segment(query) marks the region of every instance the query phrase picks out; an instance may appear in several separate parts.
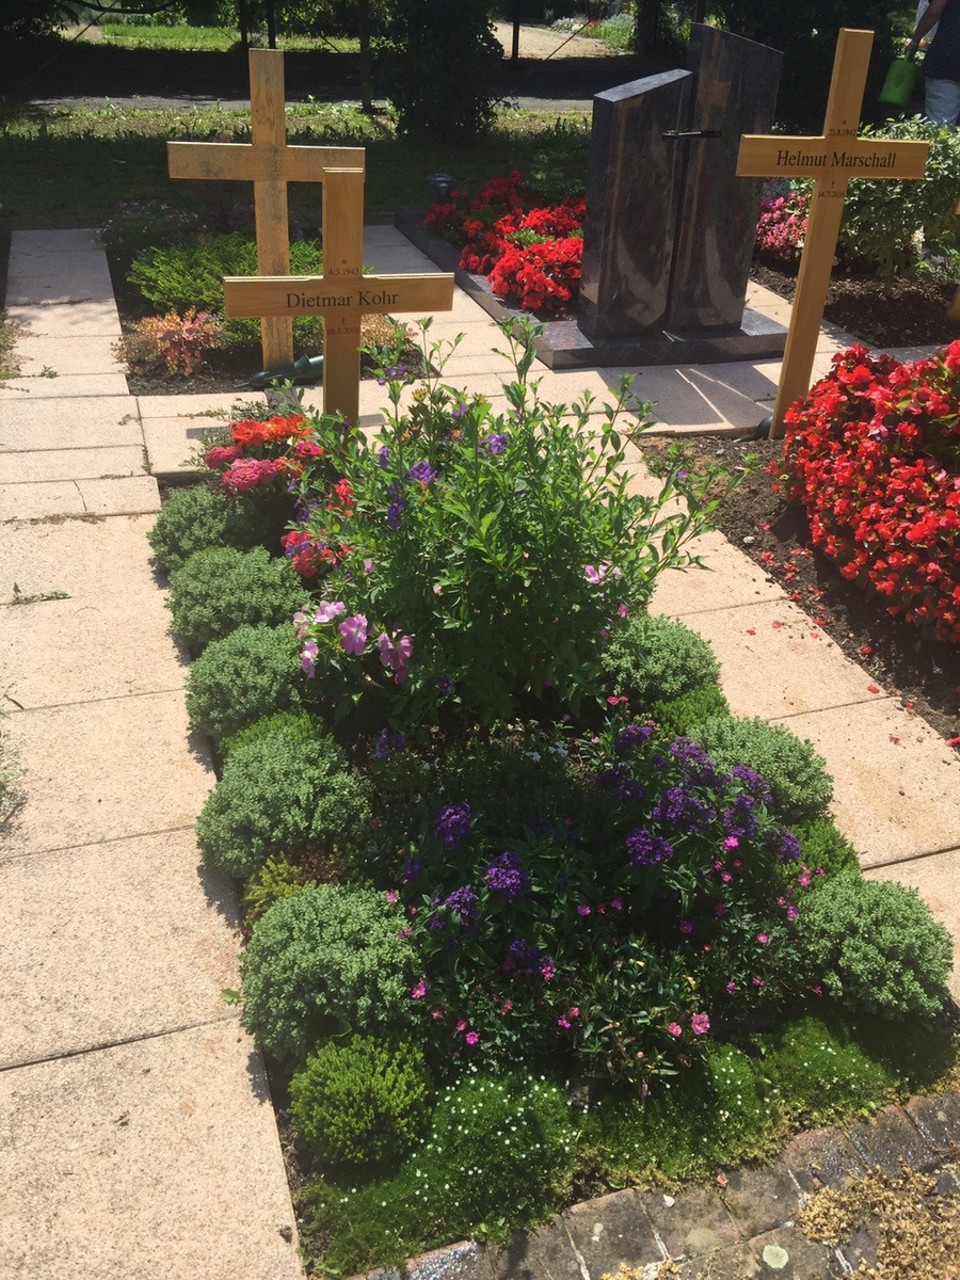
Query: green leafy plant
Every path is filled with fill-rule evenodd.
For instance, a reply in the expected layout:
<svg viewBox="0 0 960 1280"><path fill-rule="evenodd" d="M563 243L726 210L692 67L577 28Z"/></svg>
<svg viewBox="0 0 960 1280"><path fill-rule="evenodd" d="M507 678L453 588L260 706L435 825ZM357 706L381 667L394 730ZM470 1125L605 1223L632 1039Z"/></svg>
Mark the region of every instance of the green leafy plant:
<svg viewBox="0 0 960 1280"><path fill-rule="evenodd" d="M241 626L223 638L213 641L193 664L188 675L186 694L187 711L193 731L207 735L216 743L275 710L297 708L303 704L302 677L297 658L298 644L292 627L288 623L277 626Z"/></svg>
<svg viewBox="0 0 960 1280"><path fill-rule="evenodd" d="M255 924L276 901L294 896L305 888L315 885L316 881L310 879L301 867L281 859L267 858L265 862L253 873L245 885L242 903L244 921L248 928Z"/></svg>
<svg viewBox="0 0 960 1280"><path fill-rule="evenodd" d="M408 413L399 411L402 383L390 382L391 419L373 446L358 439L355 456L344 463L354 501L337 517L325 508L307 526L313 541L353 549L328 576L319 609L303 626L305 668L339 681L347 698L378 693L386 701L385 718L421 720L439 715L468 727L516 716L538 705L548 714L578 711L584 698L597 699L603 650L629 615L644 608L657 574L667 567L692 562L684 546L706 522L717 501L673 471L656 499L629 494L621 466L625 449L616 424L630 394L625 386L616 404L606 406L598 428L587 398L572 408L543 404L528 381L534 347L512 342L519 376L505 387L510 413L494 417L485 400L466 401L433 381L418 392ZM677 493L687 500L680 510L665 512Z"/></svg>
<svg viewBox="0 0 960 1280"><path fill-rule="evenodd" d="M356 1166L379 1165L399 1159L409 1151L428 1124L428 1104L432 1085L421 1048L402 1040L394 1045L366 1036L355 1035L345 1042L326 1041L312 1054L291 1082L291 1119L306 1145L327 1164Z"/></svg>
<svg viewBox="0 0 960 1280"><path fill-rule="evenodd" d="M381 893L368 889L322 884L275 903L260 920L240 961L243 986L243 1024L273 1056L302 1062L323 1037L353 1031L370 1034L402 1033L409 1022L412 1003L409 993L415 960L411 942L403 935L403 916Z"/></svg>
<svg viewBox="0 0 960 1280"><path fill-rule="evenodd" d="M673 701L697 688L718 683L720 667L709 643L681 621L639 612L630 617L625 626L613 634L601 660L607 693L627 697L632 711L646 711L654 705Z"/></svg>
<svg viewBox="0 0 960 1280"><path fill-rule="evenodd" d="M116 213L102 223L98 230L98 238L107 249L120 254L132 254L147 245L159 247L185 240L203 227L199 215L167 201L154 199L140 200L120 200Z"/></svg>
<svg viewBox="0 0 960 1280"><path fill-rule="evenodd" d="M268 857L321 852L332 858L334 847L355 845L370 822L366 783L361 774L349 771L342 749L327 736L304 740L281 729L231 752L221 778L207 798L197 821L197 839L205 862L232 876L245 877L255 872Z"/></svg>
<svg viewBox="0 0 960 1280"><path fill-rule="evenodd" d="M826 992L853 1012L871 1012L890 1018L934 1018L948 1000L947 980L952 967L952 941L948 930L932 916L930 909L915 890L891 881L870 881L847 871L828 880L808 901L802 913L802 935L808 972L817 974Z"/></svg>
<svg viewBox="0 0 960 1280"><path fill-rule="evenodd" d="M814 881L814 885L847 870L856 875L859 871L860 857L856 849L838 828L834 819L829 814L796 825L793 831L800 843L803 862L810 868L821 872L823 876Z"/></svg>
<svg viewBox="0 0 960 1280"><path fill-rule="evenodd" d="M322 717L305 710L286 710L272 713L244 727L220 742L220 753L225 762L233 753L265 738L280 734L287 742L306 741L326 735L326 726Z"/></svg>
<svg viewBox="0 0 960 1280"><path fill-rule="evenodd" d="M288 560L272 558L264 547L244 551L231 547L213 547L193 554L184 566L171 575L169 605L173 615L173 632L193 654L199 654L211 641L221 638L240 625L276 625L291 618L304 601L304 587Z"/></svg>
<svg viewBox="0 0 960 1280"><path fill-rule="evenodd" d="M664 737L668 739L680 736L690 736L696 725L709 718L730 715L729 706L721 688L715 684L711 683L698 686L669 700L654 702L650 708L650 716L655 721Z"/></svg>
<svg viewBox="0 0 960 1280"><path fill-rule="evenodd" d="M768 723L758 717L736 718L726 716L710 718L693 727L689 734L703 745L710 756L721 768L730 769L737 765L747 765L765 779L771 790L773 810L783 822L790 824L813 820L823 815L832 796L832 782L826 770L826 763L809 742L801 739L782 726Z"/></svg>

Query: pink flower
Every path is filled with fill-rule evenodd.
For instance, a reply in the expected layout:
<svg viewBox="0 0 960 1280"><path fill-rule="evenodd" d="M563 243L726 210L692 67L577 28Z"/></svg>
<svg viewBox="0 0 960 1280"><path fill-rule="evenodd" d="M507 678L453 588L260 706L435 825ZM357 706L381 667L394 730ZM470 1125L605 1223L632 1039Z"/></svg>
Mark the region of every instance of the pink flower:
<svg viewBox="0 0 960 1280"><path fill-rule="evenodd" d="M280 464L268 459L248 459L235 460L221 476L221 486L234 496L242 492L248 491L262 484L270 483L282 469Z"/></svg>
<svg viewBox="0 0 960 1280"><path fill-rule="evenodd" d="M422 979L411 989L410 994L413 999L420 999L424 997L428 989L428 985L425 980Z"/></svg>
<svg viewBox="0 0 960 1280"><path fill-rule="evenodd" d="M610 900L610 908L615 911L620 911L623 909L623 905L622 901L618 896Z"/></svg>
<svg viewBox="0 0 960 1280"><path fill-rule="evenodd" d="M723 840L724 850L731 851L738 847L739 841L736 836L728 836Z"/></svg>
<svg viewBox="0 0 960 1280"><path fill-rule="evenodd" d="M315 664L318 653L318 646L316 642L311 639L305 642L301 655L301 665L302 669L308 678L314 678L315 674Z"/></svg>
<svg viewBox="0 0 960 1280"><path fill-rule="evenodd" d="M459 1033L464 1032L467 1027L467 1023L463 1020L459 1020L455 1026L455 1031Z"/></svg>
<svg viewBox="0 0 960 1280"><path fill-rule="evenodd" d="M680 1037L683 1033L683 1029L677 1022L671 1022L666 1029L671 1036Z"/></svg>
<svg viewBox="0 0 960 1280"><path fill-rule="evenodd" d="M710 1023L708 1015L704 1013L693 1014L691 1021L691 1028L694 1034L699 1036L707 1034L710 1029Z"/></svg>
<svg viewBox="0 0 960 1280"><path fill-rule="evenodd" d="M580 1016L580 1011L578 1006L569 1007L565 1014L569 1018L576 1018Z"/></svg>
<svg viewBox="0 0 960 1280"><path fill-rule="evenodd" d="M766 933L761 931L756 934L756 938L758 942L762 945L766 945L769 941L769 937Z"/></svg>
<svg viewBox="0 0 960 1280"><path fill-rule="evenodd" d="M321 601L317 609L314 617L314 621L319 624L323 624L333 620L341 614L345 612L345 604L341 601Z"/></svg>
<svg viewBox="0 0 960 1280"><path fill-rule="evenodd" d="M592 585L601 585L610 574L613 578L618 578L622 576L621 570L608 564L610 563L605 562L597 566L591 564L585 565L584 576L586 581Z"/></svg>
<svg viewBox="0 0 960 1280"><path fill-rule="evenodd" d="M366 646L368 621L361 613L347 618L339 625L342 647L346 653L355 656L362 654Z"/></svg>
<svg viewBox="0 0 960 1280"><path fill-rule="evenodd" d="M541 963L540 972L542 977L545 982L551 981L555 976L556 972L555 967L551 960L546 960Z"/></svg>
<svg viewBox="0 0 960 1280"><path fill-rule="evenodd" d="M407 660L412 654L413 644L411 636L405 635L396 640L384 631L378 638L381 662L384 667L393 671L395 681L398 685L405 682L407 675Z"/></svg>
<svg viewBox="0 0 960 1280"><path fill-rule="evenodd" d="M466 1033L465 1038L466 1045L475 1046L479 1041L479 1034L475 1031L471 1030Z"/></svg>
<svg viewBox="0 0 960 1280"><path fill-rule="evenodd" d="M556 1021L558 1026L564 1029L570 1029L571 1025L570 1021L564 1016L560 1016Z"/></svg>
<svg viewBox="0 0 960 1280"><path fill-rule="evenodd" d="M441 1009L435 1008L431 1010L431 1017L435 1020L439 1020L442 1018L442 1014Z"/></svg>
<svg viewBox="0 0 960 1280"><path fill-rule="evenodd" d="M737 988L737 984L735 981L731 981L726 984L726 990L728 994L732 995Z"/></svg>
<svg viewBox="0 0 960 1280"><path fill-rule="evenodd" d="M398 891L394 889L386 890L386 899L389 904L394 904L398 901L399 897Z"/></svg>

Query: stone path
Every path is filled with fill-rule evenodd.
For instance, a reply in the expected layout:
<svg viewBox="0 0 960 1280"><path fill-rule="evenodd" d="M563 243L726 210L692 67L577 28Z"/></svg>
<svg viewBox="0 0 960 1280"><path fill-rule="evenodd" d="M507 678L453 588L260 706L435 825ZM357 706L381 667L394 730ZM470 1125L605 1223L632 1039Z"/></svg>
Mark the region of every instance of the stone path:
<svg viewBox="0 0 960 1280"><path fill-rule="evenodd" d="M214 780L203 744L189 739L183 701L185 665L168 633L163 587L151 570L146 534L159 507L157 478L183 476L188 455L231 396L131 397L110 351L120 331L105 261L90 231L13 233L7 313L24 324L21 376L0 388L0 683L22 704L5 722L25 764L26 804L0 847L0 898L7 906L0 956L0 1275L26 1280L282 1280L299 1275L293 1215L261 1062L220 991L236 984L236 905L226 886L199 869L192 822ZM913 884L960 939L960 761L933 732L838 650L748 558L714 533L702 541L712 572L672 573L658 587L654 606L701 630L718 652L732 709L786 723L817 744L836 779L835 813L872 874ZM791 1219L812 1143L847 1143L830 1133L796 1139L795 1155L720 1192L691 1191L669 1206L653 1195L625 1193L577 1208L500 1260L462 1253L427 1263L423 1275L480 1267L485 1277L567 1275L589 1280L623 1259L654 1264L669 1252L735 1254L766 1266L756 1241ZM743 433L756 425L776 394L777 362L642 370L636 389L669 431ZM452 314L435 318L432 337L464 335L444 379L502 403L503 339L482 309L458 291ZM914 1113L891 1109L886 1151L922 1163L938 1162L960 1131L955 1103L916 1103ZM368 226L364 259L380 271L428 271L432 265L391 226ZM621 370L542 372L541 393L568 403L588 388L602 399L617 387ZM796 1233L776 1246L796 1255L783 1274L814 1280ZM870 1163L878 1129L864 1126L844 1157ZM375 423L383 391L370 382L362 387L361 413ZM786 303L755 289L750 304L784 318ZM842 335L823 334L816 371L825 370ZM650 484L637 457L631 465L636 485Z"/></svg>

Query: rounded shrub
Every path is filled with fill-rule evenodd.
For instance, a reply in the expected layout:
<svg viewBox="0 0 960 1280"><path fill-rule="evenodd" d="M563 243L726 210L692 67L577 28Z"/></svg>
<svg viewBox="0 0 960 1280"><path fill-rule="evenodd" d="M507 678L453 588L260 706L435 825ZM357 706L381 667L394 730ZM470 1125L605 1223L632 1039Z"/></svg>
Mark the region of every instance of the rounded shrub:
<svg viewBox="0 0 960 1280"><path fill-rule="evenodd" d="M718 684L720 670L719 664L708 642L680 621L636 611L624 627L618 630L603 653L602 660L606 694L628 697L632 710L648 709L655 704L674 700L700 686Z"/></svg>
<svg viewBox="0 0 960 1280"><path fill-rule="evenodd" d="M243 879L255 873L268 858L305 852L318 844L330 849L337 845L352 847L369 826L370 812L366 779L349 768L341 748L328 736L304 740L280 730L233 752L224 765L222 777L207 797L197 821L197 840L205 863L229 875Z"/></svg>
<svg viewBox="0 0 960 1280"><path fill-rule="evenodd" d="M271 557L265 547L257 547L244 551L228 545L200 550L171 575L169 606L173 614L173 631L192 653L198 654L212 641L223 637L241 625L276 625L289 620L303 604L307 593L289 560Z"/></svg>
<svg viewBox="0 0 960 1280"><path fill-rule="evenodd" d="M288 623L273 627L264 625L239 627L228 635L211 643L192 665L187 679L186 704L192 730L211 737L215 743L277 710L301 707L303 679L299 659L300 646L293 627Z"/></svg>
<svg viewBox="0 0 960 1280"><path fill-rule="evenodd" d="M241 960L243 995L243 1024L273 1056L301 1061L326 1036L351 1032L388 1034L401 1032L411 1017L413 1003L410 994L416 960L414 948L403 934L405 919L400 909L388 902L384 893L369 889L322 884L275 903L256 926Z"/></svg>
<svg viewBox="0 0 960 1280"><path fill-rule="evenodd" d="M915 889L889 881L869 881L848 870L828 880L803 908L801 935L809 978L822 984L827 993L851 1010L899 1019L915 1016L929 1019L939 1013L948 997L947 980L952 967L952 940L949 931L935 919Z"/></svg>
<svg viewBox="0 0 960 1280"><path fill-rule="evenodd" d="M496 1078L472 1072L442 1094L435 1108L429 1137L413 1158L415 1181L425 1211L441 1220L452 1238L471 1235L481 1223L490 1229L503 1220L503 1205L510 1204L513 1227L539 1221L569 1195L576 1156L573 1127L564 1090L543 1078L520 1072Z"/></svg>
<svg viewBox="0 0 960 1280"><path fill-rule="evenodd" d="M240 547L250 545L252 538L238 504L224 492L201 485L173 489L166 497L156 521L147 535L157 567L161 572L169 574L183 567L189 557L199 550L215 546L230 545Z"/></svg>
<svg viewBox="0 0 960 1280"><path fill-rule="evenodd" d="M367 1036L355 1035L343 1044L329 1041L321 1045L292 1080L290 1113L294 1124L307 1146L327 1164L375 1165L399 1159L412 1148L428 1122L427 1106L431 1085L422 1050L404 1041L393 1045Z"/></svg>
<svg viewBox="0 0 960 1280"><path fill-rule="evenodd" d="M828 815L796 826L793 832L800 844L802 862L812 869L820 869L829 877L848 869L855 875L859 874L860 860L856 849L838 828L833 818ZM819 878L813 884L818 884Z"/></svg>
<svg viewBox="0 0 960 1280"><path fill-rule="evenodd" d="M294 896L308 887L313 887L316 883L307 870L282 859L268 858L252 875L245 885L242 902L244 923L249 927L256 923L276 901Z"/></svg>
<svg viewBox="0 0 960 1280"><path fill-rule="evenodd" d="M782 726L768 723L758 717L738 718L711 716L691 728L688 735L703 745L710 758L726 772L738 765L746 766L758 773L766 780L772 795L771 809L786 824L809 822L823 815L833 794L832 781L826 770L826 763L809 741L802 740Z"/></svg>

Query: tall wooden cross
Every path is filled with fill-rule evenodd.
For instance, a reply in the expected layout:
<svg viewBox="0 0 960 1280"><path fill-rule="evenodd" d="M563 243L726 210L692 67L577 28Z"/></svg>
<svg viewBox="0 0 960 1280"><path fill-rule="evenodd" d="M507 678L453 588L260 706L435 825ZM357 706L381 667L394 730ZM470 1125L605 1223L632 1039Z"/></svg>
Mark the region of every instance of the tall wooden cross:
<svg viewBox="0 0 960 1280"><path fill-rule="evenodd" d="M322 182L325 167L345 166L363 168L366 154L363 148L286 145L283 52L270 49L249 50L252 143L168 143L168 168L172 178L253 181L259 272L263 275L289 274L288 182ZM293 360L292 319L282 317L266 319L262 324L262 350L265 369L288 364Z"/></svg>
<svg viewBox="0 0 960 1280"><path fill-rule="evenodd" d="M321 315L324 320L323 408L326 413L340 413L353 424L359 418L360 322L363 314L388 314L396 312L450 310L453 304L453 273L362 275L364 171L350 168L333 168L325 170L323 188L323 277L225 278L224 285L226 316L231 317L290 317L300 315Z"/></svg>
<svg viewBox="0 0 960 1280"><path fill-rule="evenodd" d="M870 31L843 29L839 37L821 137L742 136L737 173L747 177L808 176L815 179L781 376L770 429L771 439L784 435L784 415L791 404L809 390L815 353L827 295L848 182L852 178L922 179L930 143L919 141L881 140L858 137L863 97L874 34Z"/></svg>

